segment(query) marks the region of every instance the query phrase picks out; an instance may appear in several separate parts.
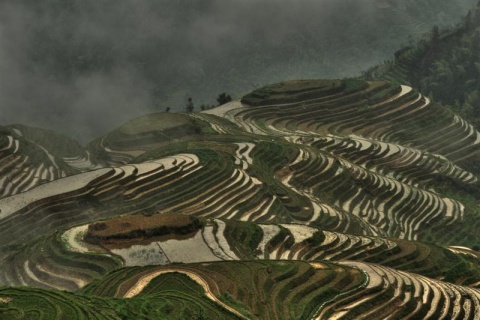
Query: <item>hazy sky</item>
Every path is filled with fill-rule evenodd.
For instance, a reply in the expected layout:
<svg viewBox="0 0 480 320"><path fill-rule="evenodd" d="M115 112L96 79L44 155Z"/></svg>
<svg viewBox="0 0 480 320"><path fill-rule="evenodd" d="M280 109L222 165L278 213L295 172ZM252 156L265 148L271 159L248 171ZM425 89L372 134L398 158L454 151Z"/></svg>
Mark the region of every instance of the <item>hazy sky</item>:
<svg viewBox="0 0 480 320"><path fill-rule="evenodd" d="M390 57L401 44L405 44L409 33L419 34L430 29L433 24L448 25L464 14L466 8L477 0L452 1L448 0L333 0L299 1L275 0L189 0L163 1L141 0L0 0L0 125L19 123L57 130L85 143L133 117L171 107L172 111L183 111L186 98L192 96L197 107L202 103L213 103L217 94L225 91L235 96L271 82L294 78L334 78L359 75L361 71ZM387 2L393 3L389 8L384 8Z"/></svg>

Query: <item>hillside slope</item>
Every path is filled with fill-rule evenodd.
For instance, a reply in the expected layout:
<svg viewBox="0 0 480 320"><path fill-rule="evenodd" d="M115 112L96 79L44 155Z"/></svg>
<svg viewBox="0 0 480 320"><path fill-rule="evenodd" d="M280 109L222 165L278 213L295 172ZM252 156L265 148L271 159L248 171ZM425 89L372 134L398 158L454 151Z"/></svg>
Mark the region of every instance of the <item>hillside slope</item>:
<svg viewBox="0 0 480 320"><path fill-rule="evenodd" d="M0 312L14 319L45 313L49 319L56 319L66 315L71 319L116 319L138 317L146 318L193 319L215 318L220 319L385 319L437 319L447 317L463 319L475 319L480 309L480 291L464 287L452 285L377 265L345 261L337 264L321 262L311 263L295 261L283 261L261 262L219 262L161 267L126 268L114 273L84 289L80 294L74 295L64 292L16 288L0 288Z"/></svg>
<svg viewBox="0 0 480 320"><path fill-rule="evenodd" d="M0 125L0 198L12 195L29 190L41 184L84 171L96 167L90 160L90 155L75 141L53 131L19 125L13 125L4 127Z"/></svg>
<svg viewBox="0 0 480 320"><path fill-rule="evenodd" d="M68 154L51 143L42 157L30 157L33 166L51 162L50 153L69 173L37 186L21 183L14 194L0 199L0 285L27 286L74 291L79 295L34 289L1 288L0 312L18 318L57 306L53 319L65 312L80 319L85 307L97 301L112 313L91 309L100 317L126 317L140 304L146 319L171 313L174 319L203 313L211 317L275 319L280 318L360 319L382 318L389 314L401 320L414 317L436 319L450 313L467 320L479 313L480 259L478 254L480 219L480 133L467 121L404 84L348 79L286 81L260 88L235 101L198 114L153 114L136 118L82 148ZM43 150L41 142L8 128L3 137L2 155L13 166L24 163L21 142L33 150ZM61 160L78 154L97 161L79 168L74 161ZM1 188L5 191L10 170L3 170ZM132 298L121 308L122 301L103 298ZM189 300L195 307L186 307Z"/></svg>
<svg viewBox="0 0 480 320"><path fill-rule="evenodd" d="M472 123L476 128L480 128L480 1L476 8L470 11L463 20L461 25L455 29L443 30L433 29L428 38L421 39L418 43L402 49L395 54L395 60L371 69L366 73L366 77L370 79L377 78L386 79L403 83L408 83L417 89L454 110Z"/></svg>

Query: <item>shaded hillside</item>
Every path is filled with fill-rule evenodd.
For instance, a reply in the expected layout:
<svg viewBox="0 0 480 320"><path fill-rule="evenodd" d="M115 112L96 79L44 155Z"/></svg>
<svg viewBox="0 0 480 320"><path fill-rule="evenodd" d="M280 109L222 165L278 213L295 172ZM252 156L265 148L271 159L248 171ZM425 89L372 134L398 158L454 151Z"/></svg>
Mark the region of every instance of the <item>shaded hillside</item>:
<svg viewBox="0 0 480 320"><path fill-rule="evenodd" d="M184 141L199 140L202 133L215 132L208 123L191 115L176 113L156 113L140 117L129 121L106 135L95 140L89 144L87 148L91 153L96 155L100 160L112 164L126 164L136 157L141 155L147 150L158 148L167 145Z"/></svg>
<svg viewBox="0 0 480 320"><path fill-rule="evenodd" d="M81 172L82 169L87 169L94 166L90 161L88 152L75 141L53 131L19 125L5 126L0 126L0 175L1 179L0 198L26 191L46 182Z"/></svg>
<svg viewBox="0 0 480 320"><path fill-rule="evenodd" d="M435 100L444 104L470 121L476 128L480 128L480 2L476 8L469 11L459 27L445 30L434 28L427 38L420 40L418 44L399 50L395 55L395 60L369 70L366 75L367 78L381 78L409 84Z"/></svg>

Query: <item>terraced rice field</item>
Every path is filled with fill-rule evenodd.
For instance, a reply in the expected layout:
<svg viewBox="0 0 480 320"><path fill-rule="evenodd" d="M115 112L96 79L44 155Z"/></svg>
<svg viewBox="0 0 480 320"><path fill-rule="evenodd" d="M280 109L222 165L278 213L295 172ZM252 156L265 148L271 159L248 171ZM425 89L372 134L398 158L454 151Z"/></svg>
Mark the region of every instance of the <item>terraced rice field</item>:
<svg viewBox="0 0 480 320"><path fill-rule="evenodd" d="M27 307L27 289L0 288L0 310L14 319L39 314L58 304L53 314L60 318L65 307L74 319L95 311L91 318L123 318L139 306L144 317L188 318L206 316L221 318L370 319L448 318L473 319L479 315L480 257L476 249L480 244L480 171L480 133L467 121L404 85L348 79L335 81L325 80L288 81L260 88L239 100L205 112L194 114L154 114L134 119L84 148L65 137L22 126L0 127L0 285L41 287L50 292L32 288L32 300L42 307ZM164 233L169 221L150 229L143 222L190 215L202 223L199 228L186 234ZM90 227L111 226L114 231L98 229L97 242L88 241ZM96 301L108 311L81 309ZM55 289L75 291L78 295L59 292ZM109 299L130 296L122 300Z"/></svg>
<svg viewBox="0 0 480 320"><path fill-rule="evenodd" d="M372 264L346 261L338 264L317 262L313 263L290 261L274 261L270 262L219 262L161 267L127 268L110 275L103 280L87 287L77 294L37 289L7 288L0 289L0 312L16 320L26 316L44 315L49 320L68 315L74 319L118 319L135 315L150 316L169 316L178 320L183 316L202 313L224 318L257 319L308 319L365 319L378 318L413 319L437 319L447 317L475 319L480 305L480 291L450 284ZM107 299L111 297L124 297L123 300Z"/></svg>
<svg viewBox="0 0 480 320"><path fill-rule="evenodd" d="M275 225L225 221L216 219L208 222L203 229L188 235L153 236L134 239L110 241L101 247L92 245L78 237L73 244L65 237L86 226L74 227L60 236L52 237L30 246L25 250L6 261L6 267L0 268L0 274L8 280L10 285L30 284L47 288L74 289L82 287L90 281L92 275L103 275L114 267L125 266L169 265L176 263L190 263L255 259L264 260L342 261L346 260L372 263L413 273L455 284L480 289L480 256L468 248L456 247L444 248L427 243L388 238L355 235L332 232L297 224L287 224ZM56 266L55 274L46 275L45 270L50 269L52 264ZM53 281L54 276L64 279L71 279L71 282ZM74 269L78 277L71 277ZM63 271L60 267L69 265ZM90 272L93 267L97 273Z"/></svg>
<svg viewBox="0 0 480 320"><path fill-rule="evenodd" d="M109 277L106 281L85 288L83 292L94 293L101 296L134 297L142 294L147 295L162 291L161 280L162 275L170 273L186 275L201 285L212 301L220 300L219 304L227 309L241 310L244 317L251 318L269 319L346 318L387 318L394 315L397 319L426 318L441 317L447 315L469 318L476 315L480 306L480 292L474 289L448 284L423 277L372 264L360 263L346 261L339 264L327 263L311 263L288 261L274 261L272 262L229 262L194 264L186 266L150 267L139 269L126 269ZM152 283L158 276L159 280Z"/></svg>

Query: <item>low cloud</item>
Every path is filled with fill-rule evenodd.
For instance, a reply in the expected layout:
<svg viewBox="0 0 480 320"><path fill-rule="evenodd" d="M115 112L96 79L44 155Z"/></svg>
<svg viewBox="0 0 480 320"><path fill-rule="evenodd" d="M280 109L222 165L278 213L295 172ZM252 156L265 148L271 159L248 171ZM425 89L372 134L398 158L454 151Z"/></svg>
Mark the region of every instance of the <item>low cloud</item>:
<svg viewBox="0 0 480 320"><path fill-rule="evenodd" d="M192 96L196 105L203 103L214 103L216 95L225 91L236 96L247 92L257 86L290 78L336 78L357 75L363 70L390 57L401 43L405 43L415 18L408 6L409 0L387 1L396 5L393 9L412 19L399 19L394 27L374 0L321 0L317 1L257 0L230 1L226 0L164 0L160 1L140 0L85 0L81 1L45 0L2 0L0 6L0 125L19 123L53 129L85 142L104 134L133 117L171 107L172 111L183 111L186 97ZM424 12L418 12L420 24L413 24L416 31L427 31L433 23L447 24L463 14L467 6L477 0L466 0L456 3L433 0L425 0ZM430 13L428 6L447 11Z"/></svg>

